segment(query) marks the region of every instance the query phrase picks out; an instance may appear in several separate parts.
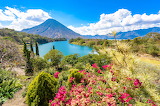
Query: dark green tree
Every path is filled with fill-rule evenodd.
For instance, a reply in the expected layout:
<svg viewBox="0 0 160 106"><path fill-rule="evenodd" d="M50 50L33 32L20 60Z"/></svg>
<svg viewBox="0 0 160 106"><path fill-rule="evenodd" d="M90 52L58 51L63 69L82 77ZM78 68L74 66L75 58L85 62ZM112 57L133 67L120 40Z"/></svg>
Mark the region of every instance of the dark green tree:
<svg viewBox="0 0 160 106"><path fill-rule="evenodd" d="M62 64L74 66L78 61L79 55L77 54L72 54L74 55L69 55L64 57L62 61Z"/></svg>
<svg viewBox="0 0 160 106"><path fill-rule="evenodd" d="M52 49L55 49L55 46L53 45Z"/></svg>
<svg viewBox="0 0 160 106"><path fill-rule="evenodd" d="M33 50L33 45L31 40L30 44L30 48L31 52L35 52Z"/></svg>
<svg viewBox="0 0 160 106"><path fill-rule="evenodd" d="M36 51L36 55L39 56L39 51L38 44L39 43L35 42Z"/></svg>
<svg viewBox="0 0 160 106"><path fill-rule="evenodd" d="M27 51L27 47L26 43L22 40L23 42L23 46L24 44L23 49L23 56L26 57Z"/></svg>
<svg viewBox="0 0 160 106"><path fill-rule="evenodd" d="M25 70L25 74L28 75L33 75L33 70L32 63L30 57L31 57L30 54L31 53L27 48L27 46L25 42L23 40L24 45L24 49L23 50L26 63Z"/></svg>

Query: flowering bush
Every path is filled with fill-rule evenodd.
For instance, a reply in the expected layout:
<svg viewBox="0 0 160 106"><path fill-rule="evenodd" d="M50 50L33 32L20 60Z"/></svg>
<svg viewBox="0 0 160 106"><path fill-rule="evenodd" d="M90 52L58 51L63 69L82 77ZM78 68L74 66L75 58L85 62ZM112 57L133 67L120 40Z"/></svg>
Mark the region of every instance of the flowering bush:
<svg viewBox="0 0 160 106"><path fill-rule="evenodd" d="M96 64L92 64L92 69L90 70L73 71L68 78L68 82L72 85L68 88L64 86L61 86L55 96L54 99L49 101L50 106L93 106L91 105L100 106L115 106L119 105L132 106L140 104L142 105L149 106L157 106L152 97L147 95L150 93L145 90L145 89L142 82L138 79L124 74L119 71L112 68L112 64L102 66L102 71L101 68ZM76 77L77 73L78 75L82 74L82 77L78 77L78 83L74 83L76 82Z"/></svg>
<svg viewBox="0 0 160 106"><path fill-rule="evenodd" d="M54 72L54 77L57 78L58 78L58 76L60 72L56 72L55 74Z"/></svg>

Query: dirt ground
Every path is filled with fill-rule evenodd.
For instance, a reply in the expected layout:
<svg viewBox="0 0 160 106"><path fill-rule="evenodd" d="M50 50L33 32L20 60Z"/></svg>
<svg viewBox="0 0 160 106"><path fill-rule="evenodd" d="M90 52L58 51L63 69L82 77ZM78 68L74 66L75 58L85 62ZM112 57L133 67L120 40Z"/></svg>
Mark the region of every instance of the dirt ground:
<svg viewBox="0 0 160 106"><path fill-rule="evenodd" d="M22 93L24 90L24 88L22 88L22 89L15 93L13 98L11 99L10 99L3 104L1 105L4 106L26 106L28 105L23 102L25 102L25 98L22 97Z"/></svg>
<svg viewBox="0 0 160 106"><path fill-rule="evenodd" d="M25 98L22 97L22 94L25 88L23 87L22 89L15 93L13 98L8 100L3 104L1 105L4 106L26 106L28 105L23 102L25 102ZM19 76L24 75L25 75L25 73L24 69L16 67L12 68L12 71L16 72L18 76L21 75Z"/></svg>

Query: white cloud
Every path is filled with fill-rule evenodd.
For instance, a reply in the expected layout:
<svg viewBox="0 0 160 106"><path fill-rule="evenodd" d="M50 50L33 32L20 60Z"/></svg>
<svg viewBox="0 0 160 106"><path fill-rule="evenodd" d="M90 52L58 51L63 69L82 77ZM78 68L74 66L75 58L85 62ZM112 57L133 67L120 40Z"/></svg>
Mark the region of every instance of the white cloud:
<svg viewBox="0 0 160 106"><path fill-rule="evenodd" d="M78 27L70 26L67 27L82 35L105 35L111 33L112 31L123 32L135 30L141 29L145 29L155 27L160 27L160 11L156 14L154 14L146 15L146 13L142 14L138 14L132 15L131 11L130 11L126 9L120 9L114 13L110 14L101 14L100 16L100 20L96 23L91 23L87 26Z"/></svg>
<svg viewBox="0 0 160 106"><path fill-rule="evenodd" d="M8 26L1 24L3 23L0 23L0 27L5 27L17 30L19 31L23 29L32 27L38 25L43 22L49 18L51 18L51 16L46 12L40 9L29 9L25 12L23 12L17 9L9 7L5 7L6 9L4 10L0 9L0 21L11 21L10 25L6 25Z"/></svg>

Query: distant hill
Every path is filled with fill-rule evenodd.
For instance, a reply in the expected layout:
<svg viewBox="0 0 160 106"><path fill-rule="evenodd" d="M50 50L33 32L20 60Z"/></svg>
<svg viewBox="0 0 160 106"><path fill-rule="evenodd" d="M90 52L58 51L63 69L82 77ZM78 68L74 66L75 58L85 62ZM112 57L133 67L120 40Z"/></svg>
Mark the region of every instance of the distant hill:
<svg viewBox="0 0 160 106"><path fill-rule="evenodd" d="M22 30L22 32L30 33L33 34L37 34L43 36L45 36L51 38L65 38L69 39L74 38L81 37L83 36L79 36L81 35L75 32L70 29L69 29L65 26L59 22L53 19L49 19L47 20L43 23L37 26L27 29Z"/></svg>
<svg viewBox="0 0 160 106"><path fill-rule="evenodd" d="M44 37L43 37L39 35L30 34L23 32L19 32L12 29L4 28L2 29L0 29L0 39L3 39L10 40L19 44L20 44L24 43L22 42L22 38L26 43L30 43L30 41L35 41L39 43L40 44L51 42L56 40L55 39Z"/></svg>
<svg viewBox="0 0 160 106"><path fill-rule="evenodd" d="M131 31L125 32L121 32L117 33L117 34L116 38L119 39L133 39L137 37L141 37L146 35L147 34L151 32L156 32L160 33L160 27L155 27L153 28L143 29ZM97 35L93 36L89 35L85 35L84 37L92 39L114 39L114 37L113 36L109 36L110 34L106 35Z"/></svg>

